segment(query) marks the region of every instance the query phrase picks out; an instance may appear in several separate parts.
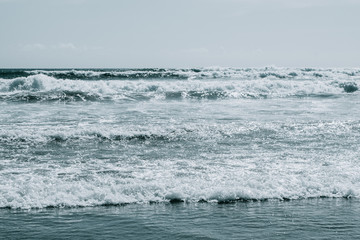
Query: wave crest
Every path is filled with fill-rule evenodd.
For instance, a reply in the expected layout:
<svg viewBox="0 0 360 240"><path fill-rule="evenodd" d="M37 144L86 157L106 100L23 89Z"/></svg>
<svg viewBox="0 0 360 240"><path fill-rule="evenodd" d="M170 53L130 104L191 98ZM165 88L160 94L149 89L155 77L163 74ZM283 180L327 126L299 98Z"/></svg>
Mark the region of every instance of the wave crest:
<svg viewBox="0 0 360 240"><path fill-rule="evenodd" d="M251 201L275 199L280 200L291 200L313 198L359 198L359 185L353 182L343 180L338 183L323 181L319 175L310 177L302 176L297 176L298 180L291 179L296 176L283 176L288 183L284 185L284 180L276 177L252 179L232 179L226 178L221 180L228 182L219 182L215 179L170 178L171 171L165 173L162 179L148 179L135 176L133 172L118 170L98 171L86 178L76 173L58 171L54 176L25 175L17 179L7 176L7 179L1 178L5 184L0 185L0 208L23 209L57 207L55 208L70 207L85 207L130 204L177 202L211 202L224 203L236 201Z"/></svg>
<svg viewBox="0 0 360 240"><path fill-rule="evenodd" d="M351 69L337 69L287 68L268 67L262 68L231 68L212 67L208 68L190 68L186 69L156 68L132 69L45 69L34 70L24 69L0 69L0 78L7 79L12 79L20 77L26 77L41 74L59 79L86 80L110 80L163 79L173 79L177 80L196 79L277 79L312 79L323 78L327 79L352 78L360 76L360 69L353 68Z"/></svg>
<svg viewBox="0 0 360 240"><path fill-rule="evenodd" d="M0 100L7 101L106 101L110 100L114 101L121 100L133 101L144 100L159 100L204 99L210 100L223 99L264 98L307 97L330 97L345 93L352 93L357 91L358 87L356 81L336 80L303 80L277 79L269 79L265 78L252 80L241 79L237 80L171 80L167 81L157 80L130 80L112 81L104 80L94 81L63 79L58 79L42 74L37 75L12 79L0 79Z"/></svg>

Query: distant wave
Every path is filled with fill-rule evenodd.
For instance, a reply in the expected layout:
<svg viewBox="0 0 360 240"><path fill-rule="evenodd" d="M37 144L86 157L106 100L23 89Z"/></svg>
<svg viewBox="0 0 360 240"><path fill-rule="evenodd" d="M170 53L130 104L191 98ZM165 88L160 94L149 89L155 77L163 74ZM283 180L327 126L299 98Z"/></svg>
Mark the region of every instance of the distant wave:
<svg viewBox="0 0 360 240"><path fill-rule="evenodd" d="M126 69L37 69L0 69L0 78L5 79L12 79L20 77L27 77L41 74L58 79L87 80L115 80L158 79L217 79L261 79L265 78L270 79L309 79L324 78L331 79L360 77L360 69L356 68L345 69L327 69L297 68L278 68L274 67L258 68L243 68L245 69L212 67L210 68L168 69L160 68Z"/></svg>
<svg viewBox="0 0 360 240"><path fill-rule="evenodd" d="M319 79L315 78L298 80L278 77L272 78L267 77L254 79L183 79L169 80L165 81L160 79L132 80L99 80L95 81L66 79L59 79L39 72L38 74L25 77L19 77L12 79L0 79L0 100L5 101L105 101L127 100L132 101L156 99L160 100L203 99L213 100L218 99L265 98L302 97L334 97L340 94L357 92L359 79L350 77L339 79Z"/></svg>

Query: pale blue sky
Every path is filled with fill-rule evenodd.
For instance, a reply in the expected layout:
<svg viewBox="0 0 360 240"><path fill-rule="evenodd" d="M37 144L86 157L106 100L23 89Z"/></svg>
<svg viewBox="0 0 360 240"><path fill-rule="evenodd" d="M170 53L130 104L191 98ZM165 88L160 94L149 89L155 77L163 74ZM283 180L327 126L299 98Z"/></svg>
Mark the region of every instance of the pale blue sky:
<svg viewBox="0 0 360 240"><path fill-rule="evenodd" d="M360 0L180 0L176 1L170 0L0 0L0 68L17 67L48 68L103 67L205 67L209 66L238 67L260 67L272 65L283 67L359 67L360 59Z"/></svg>

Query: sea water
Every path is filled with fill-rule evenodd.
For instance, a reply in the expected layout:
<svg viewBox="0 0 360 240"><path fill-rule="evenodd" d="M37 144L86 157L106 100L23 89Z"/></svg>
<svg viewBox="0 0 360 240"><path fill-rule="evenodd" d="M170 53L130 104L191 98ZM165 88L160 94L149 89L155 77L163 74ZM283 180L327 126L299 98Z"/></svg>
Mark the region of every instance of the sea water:
<svg viewBox="0 0 360 240"><path fill-rule="evenodd" d="M207 239L270 238L274 239L303 238L327 239L332 238L355 238L359 236L360 186L360 97L358 89L360 82L360 69L335 69L281 68L270 67L257 69L211 68L188 69L0 69L0 238L106 238L143 239L170 238Z"/></svg>

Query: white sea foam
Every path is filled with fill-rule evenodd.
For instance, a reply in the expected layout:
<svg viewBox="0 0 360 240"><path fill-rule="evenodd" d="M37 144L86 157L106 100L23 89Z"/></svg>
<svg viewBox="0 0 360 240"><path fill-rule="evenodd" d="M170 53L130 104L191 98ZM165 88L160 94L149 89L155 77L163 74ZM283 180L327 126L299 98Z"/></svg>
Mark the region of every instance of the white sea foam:
<svg viewBox="0 0 360 240"><path fill-rule="evenodd" d="M311 123L301 123L291 122L284 124L265 122L251 122L220 124L185 123L179 126L158 124L154 126L152 123L144 124L135 123L121 124L101 124L91 125L85 124L61 125L51 124L39 126L35 122L16 126L17 127L3 125L0 129L0 142L17 145L16 144L25 142L35 144L45 144L55 142L60 142L107 141L115 142L143 140L154 141L172 141L191 140L195 141L240 140L245 142L249 139L253 140L258 138L263 140L266 138L277 138L295 142L299 139L318 138L323 138L323 140L342 137L342 143L351 142L357 137L360 137L360 123L357 121L335 121L327 122L319 121Z"/></svg>
<svg viewBox="0 0 360 240"><path fill-rule="evenodd" d="M181 163L188 165L187 169L179 168L176 161L167 161L143 166L111 166L111 172L99 163L96 168L103 170L85 172L80 165L69 168L62 167L55 170L41 169L41 171L50 173L44 175L33 173L36 168L23 172L19 175L1 174L0 179L2 183L0 187L0 207L21 208L40 208L53 206L57 207L92 206L111 204L162 202L174 200L193 201L214 201L218 202L239 200L264 199L299 199L317 197L359 197L360 191L360 184L358 180L359 167L354 164L325 166L313 165L296 166L296 169L290 169L289 164L275 164L270 167L265 167L256 171L250 168L246 169L228 166L218 166L211 169L193 162ZM203 170L194 172L196 168L203 167Z"/></svg>
<svg viewBox="0 0 360 240"><path fill-rule="evenodd" d="M0 207L23 208L94 206L109 204L140 203L179 201L212 201L217 202L258 199L298 199L318 197L360 197L358 154L353 148L357 146L360 135L360 125L358 121L336 122L290 123L271 123L247 122L242 125L230 123L226 124L189 124L184 128L172 126L142 126L138 125L114 126L85 126L76 127L23 125L17 129L5 128L0 129L0 138L7 147L3 152L16 150L13 159L3 159L0 180ZM112 152L109 158L95 158L90 152L100 153L99 146L109 146L104 153ZM130 142L121 142L122 147L114 143L116 136L129 137ZM133 144L131 138L138 136L149 136L145 142ZM40 147L55 138L60 139L60 145ZM213 152L208 149L202 150L191 145L198 143L202 146L212 146L217 150ZM227 144L231 153L221 152L221 144ZM152 136L162 136L171 142L159 142ZM79 155L77 146L86 146L86 151ZM109 139L99 145L95 140L99 137ZM34 148L49 154L41 155L34 155ZM172 145L171 140L188 143L179 148L176 142ZM149 161L145 156L149 151L156 155ZM53 150L61 154L61 159L56 160Z"/></svg>
<svg viewBox="0 0 360 240"><path fill-rule="evenodd" d="M152 202L186 201L193 202L201 201L218 202L258 199L296 199L326 197L360 197L359 154L360 124L358 116L359 93L355 89L359 84L359 71L355 69L281 69L277 68L255 69L237 69L209 68L190 70L131 70L102 72L87 70L29 72L30 76L0 79L0 208L20 208L69 207L132 203L146 204ZM22 103L33 98L38 101L57 100L95 100L90 103L50 104ZM183 99L221 99L221 101L170 101ZM6 100L21 100L15 103Z"/></svg>

